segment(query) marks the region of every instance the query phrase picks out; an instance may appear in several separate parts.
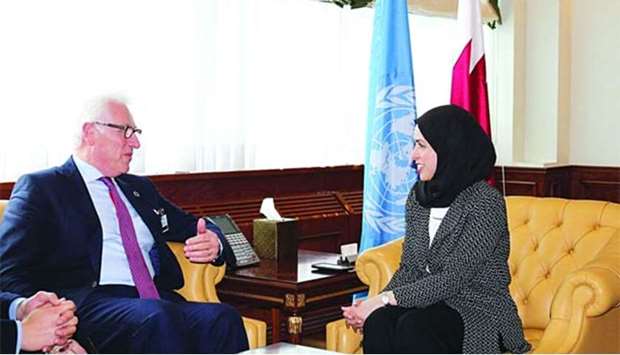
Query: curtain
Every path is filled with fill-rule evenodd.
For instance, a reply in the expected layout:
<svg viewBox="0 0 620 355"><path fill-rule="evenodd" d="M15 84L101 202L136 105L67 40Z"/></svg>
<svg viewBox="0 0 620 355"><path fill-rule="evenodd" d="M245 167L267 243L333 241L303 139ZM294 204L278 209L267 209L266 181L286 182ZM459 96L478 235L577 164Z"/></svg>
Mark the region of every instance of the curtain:
<svg viewBox="0 0 620 355"><path fill-rule="evenodd" d="M326 166L363 163L368 71L373 9L342 9L332 4L301 0L35 0L2 0L0 7L0 181L13 181L21 174L60 164L67 159L74 145L84 104L93 97L109 94L126 97L138 127L142 128L141 147L134 155L131 172L141 174ZM454 20L410 15L414 64L419 114L436 105L449 102L450 70L457 52L450 35L456 29Z"/></svg>

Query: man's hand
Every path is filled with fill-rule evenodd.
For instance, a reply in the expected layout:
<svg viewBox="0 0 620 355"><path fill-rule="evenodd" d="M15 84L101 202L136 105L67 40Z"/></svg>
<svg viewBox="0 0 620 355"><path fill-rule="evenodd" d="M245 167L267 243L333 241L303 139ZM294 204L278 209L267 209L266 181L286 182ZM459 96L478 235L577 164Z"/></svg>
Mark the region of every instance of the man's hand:
<svg viewBox="0 0 620 355"><path fill-rule="evenodd" d="M55 306L59 305L62 301L58 298L56 294L51 292L40 291L23 301L19 306L16 312L16 319L20 321L24 319L34 310L48 304Z"/></svg>
<svg viewBox="0 0 620 355"><path fill-rule="evenodd" d="M22 349L28 351L37 351L57 345L65 344L71 336L75 333L77 325L77 317L73 316L66 322L62 316L68 312L73 313L70 307L75 307L71 301L71 304L62 304L55 306L49 304L32 310L22 321Z"/></svg>
<svg viewBox="0 0 620 355"><path fill-rule="evenodd" d="M61 346L55 346L47 351L47 353L54 354L85 354L87 353L85 349L76 341L72 339L70 339L65 345Z"/></svg>
<svg viewBox="0 0 620 355"><path fill-rule="evenodd" d="M219 255L220 249L218 236L213 232L207 229L205 219L199 218L197 224L197 235L186 240L184 250L186 258L191 262L200 263L209 263L214 261Z"/></svg>

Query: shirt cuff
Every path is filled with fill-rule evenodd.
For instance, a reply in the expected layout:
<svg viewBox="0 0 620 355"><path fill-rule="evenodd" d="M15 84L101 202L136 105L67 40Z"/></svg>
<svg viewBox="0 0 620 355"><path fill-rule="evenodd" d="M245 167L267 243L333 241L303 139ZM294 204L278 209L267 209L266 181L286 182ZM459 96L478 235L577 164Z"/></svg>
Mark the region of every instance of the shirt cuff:
<svg viewBox="0 0 620 355"><path fill-rule="evenodd" d="M17 315L17 311L22 302L26 300L26 298L22 297L18 297L12 301L9 307L9 319L12 320L16 320Z"/></svg>
<svg viewBox="0 0 620 355"><path fill-rule="evenodd" d="M15 354L19 354L21 349L22 343L22 322L20 321L15 321L16 323L17 334L16 345L16 349Z"/></svg>
<svg viewBox="0 0 620 355"><path fill-rule="evenodd" d="M222 255L223 250L223 246L221 240L218 238L219 249L218 258Z"/></svg>

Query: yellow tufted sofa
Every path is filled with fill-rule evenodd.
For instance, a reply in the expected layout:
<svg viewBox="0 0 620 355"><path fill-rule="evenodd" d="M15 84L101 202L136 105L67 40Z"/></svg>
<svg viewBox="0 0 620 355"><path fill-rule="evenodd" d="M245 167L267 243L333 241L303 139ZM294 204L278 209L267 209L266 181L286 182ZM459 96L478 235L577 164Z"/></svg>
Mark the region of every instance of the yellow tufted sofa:
<svg viewBox="0 0 620 355"><path fill-rule="evenodd" d="M620 204L598 201L511 196L506 198L509 228L511 236L511 251L509 262L512 278L510 291L518 307L519 314L523 322L525 337L533 345L535 353L620 353ZM368 250L357 259L356 272L361 281L369 285L369 295L374 295L381 291L398 267L403 238L384 245ZM343 319L327 324L326 346L328 350L350 353L361 352L361 336L346 328Z"/></svg>
<svg viewBox="0 0 620 355"><path fill-rule="evenodd" d="M182 268L185 284L178 292L184 296L187 300L199 302L220 302L216 292L215 285L221 281L225 272L225 266L216 267L212 265L190 263L184 256L182 243L172 242L168 243ZM244 317L243 320L251 350L252 349L266 346L266 323L258 320ZM0 224L2 221L3 215L7 200L0 200Z"/></svg>

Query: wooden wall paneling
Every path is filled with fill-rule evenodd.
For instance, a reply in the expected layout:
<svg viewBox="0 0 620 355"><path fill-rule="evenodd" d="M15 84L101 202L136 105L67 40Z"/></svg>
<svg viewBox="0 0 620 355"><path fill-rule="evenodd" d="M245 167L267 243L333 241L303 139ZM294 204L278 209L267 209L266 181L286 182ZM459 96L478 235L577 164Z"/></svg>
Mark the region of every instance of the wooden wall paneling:
<svg viewBox="0 0 620 355"><path fill-rule="evenodd" d="M275 199L275 204L276 208L283 217L293 217L298 218L299 237L298 246L303 249L338 253L340 245L347 240L347 226L348 216L334 192L322 192L314 194L295 196L279 197Z"/></svg>
<svg viewBox="0 0 620 355"><path fill-rule="evenodd" d="M274 170L259 170L220 172L152 176L153 181L162 194L178 205L195 204L216 200L238 200L254 197L258 198L295 195L320 191L349 191L361 188L363 181L363 166L337 166L339 167L282 169Z"/></svg>
<svg viewBox="0 0 620 355"><path fill-rule="evenodd" d="M531 168L519 167L496 167L495 173L497 184L497 188L506 195L523 195L530 196L559 197L570 198L569 184L570 176L570 167Z"/></svg>
<svg viewBox="0 0 620 355"><path fill-rule="evenodd" d="M361 187L360 190L347 192L343 192L339 194L340 198L343 202L349 214L348 227L348 237L347 243L360 242L362 225L363 192Z"/></svg>
<svg viewBox="0 0 620 355"><path fill-rule="evenodd" d="M543 196L544 191L544 173L538 169L530 168L500 167L496 167L495 172L497 188L505 195Z"/></svg>
<svg viewBox="0 0 620 355"><path fill-rule="evenodd" d="M163 175L149 177L164 196L181 207L198 216L229 213L248 238L252 240L252 220L261 217L259 210L263 197L274 197L277 207L283 216L300 218L302 245L307 245L310 249L338 252L337 247L341 244L359 241L361 231L363 196L363 166L340 166L332 167L242 171ZM548 196L581 199L593 199L620 202L620 167L565 166L542 168L512 167L495 167L497 187L508 195ZM0 199L9 199L14 182L0 183Z"/></svg>
<svg viewBox="0 0 620 355"><path fill-rule="evenodd" d="M274 200L276 208L283 217L299 218L299 244L300 248L319 251L338 252L339 246L351 239L348 229L349 217L347 212L343 207L335 193L326 191L317 193L292 196L276 197ZM235 221L249 241L253 241L253 219L264 218L259 212L261 202L260 198L237 201L233 200L183 206L185 210L197 216L201 216L228 213Z"/></svg>
<svg viewBox="0 0 620 355"><path fill-rule="evenodd" d="M620 203L620 167L601 167L579 166L573 168L571 172L570 187L570 193L573 198L603 200Z"/></svg>
<svg viewBox="0 0 620 355"><path fill-rule="evenodd" d="M11 194L12 189L14 185L14 183L12 182L6 182L4 183L0 183L0 199L9 199Z"/></svg>
<svg viewBox="0 0 620 355"><path fill-rule="evenodd" d="M543 196L547 197L551 197L570 198L570 184L571 170L572 168L568 166L562 167L555 167L544 169L545 173L544 182L543 192Z"/></svg>

